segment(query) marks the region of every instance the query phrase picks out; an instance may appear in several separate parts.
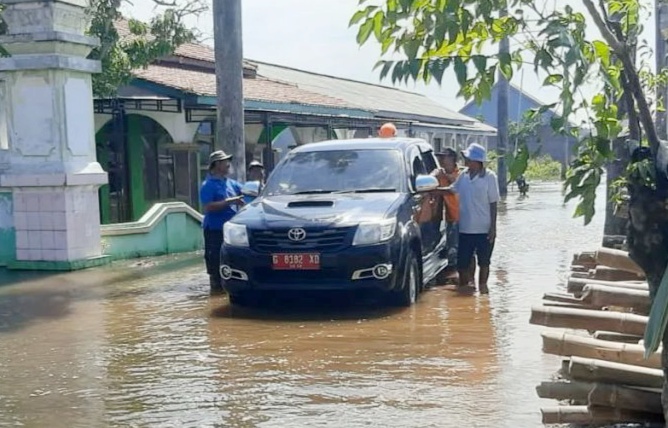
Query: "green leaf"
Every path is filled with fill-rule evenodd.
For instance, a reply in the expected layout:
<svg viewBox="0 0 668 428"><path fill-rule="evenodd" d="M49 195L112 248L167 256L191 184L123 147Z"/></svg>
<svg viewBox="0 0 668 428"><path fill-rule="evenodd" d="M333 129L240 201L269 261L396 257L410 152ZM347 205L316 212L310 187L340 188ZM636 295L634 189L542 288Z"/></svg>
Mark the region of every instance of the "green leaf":
<svg viewBox="0 0 668 428"><path fill-rule="evenodd" d="M475 66L479 73L483 73L486 71L487 67L487 57L482 55L475 55L471 58Z"/></svg>
<svg viewBox="0 0 668 428"><path fill-rule="evenodd" d="M360 27L357 36L357 43L360 45L364 45L369 38L372 32L374 27L374 23L373 19L367 19Z"/></svg>
<svg viewBox="0 0 668 428"><path fill-rule="evenodd" d="M467 80L467 68L466 64L461 58L457 57L455 58L454 69L456 74L457 80L460 85L463 85Z"/></svg>
<svg viewBox="0 0 668 428"><path fill-rule="evenodd" d="M389 36L385 38L384 38L381 45L381 54L385 55L389 49L395 41L395 39L393 36Z"/></svg>
<svg viewBox="0 0 668 428"><path fill-rule="evenodd" d="M349 27L354 25L358 23L364 18L368 16L370 12L374 10L377 6L368 6L367 8L360 10L357 11L351 18L349 22Z"/></svg>
<svg viewBox="0 0 668 428"><path fill-rule="evenodd" d="M383 35L384 31L383 32L384 15L382 11L377 11L373 18L373 29L375 37L378 42L382 43L383 39Z"/></svg>
<svg viewBox="0 0 668 428"><path fill-rule="evenodd" d="M555 85L562 82L563 80L563 75L559 74L552 74L548 76L544 79L543 85L546 86L551 85Z"/></svg>
<svg viewBox="0 0 668 428"><path fill-rule="evenodd" d="M383 80L387 76L393 65L393 61L379 61L374 68L375 68L379 67L382 63L382 67L380 75L380 80Z"/></svg>
<svg viewBox="0 0 668 428"><path fill-rule="evenodd" d="M429 67L429 71L431 74L439 84L442 82L443 75L449 64L449 62L445 60L434 60L436 61L431 61Z"/></svg>
<svg viewBox="0 0 668 428"><path fill-rule="evenodd" d="M499 69L506 79L511 80L513 75L512 62L512 56L508 53L500 53L499 56Z"/></svg>
<svg viewBox="0 0 668 428"><path fill-rule="evenodd" d="M560 132L563 128L565 122L564 118L557 116L553 116L550 120L550 124L552 129L556 132Z"/></svg>
<svg viewBox="0 0 668 428"><path fill-rule="evenodd" d="M411 39L404 43L403 48L408 60L414 60L417 56L418 51L420 47L420 43L419 40L413 39Z"/></svg>
<svg viewBox="0 0 668 428"><path fill-rule="evenodd" d="M643 340L645 351L644 355L646 359L652 354L657 351L666 330L668 323L668 266L667 266L662 278L653 302L651 308Z"/></svg>

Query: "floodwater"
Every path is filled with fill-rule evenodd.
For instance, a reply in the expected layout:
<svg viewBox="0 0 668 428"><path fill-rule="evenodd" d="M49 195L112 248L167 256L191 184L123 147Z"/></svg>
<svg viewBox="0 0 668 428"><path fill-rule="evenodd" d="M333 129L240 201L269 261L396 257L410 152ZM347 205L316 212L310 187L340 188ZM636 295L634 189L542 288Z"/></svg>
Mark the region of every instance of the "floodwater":
<svg viewBox="0 0 668 428"><path fill-rule="evenodd" d="M226 297L209 297L202 264L167 273L105 285L109 269L35 278L18 278L18 282L0 288L0 426L49 427L423 427L541 427L539 407L557 404L536 397L535 386L553 375L560 365L559 358L541 353L540 327L528 324L531 305L540 303L543 293L556 291L566 278L573 252L596 249L602 239L604 189L598 195L599 216L586 228L580 219L572 219L574 205L563 206L559 185L534 185L526 200L512 192L501 209L489 296L460 296L439 286L426 292L416 306L406 310L386 309L328 299L249 310L228 307Z"/></svg>

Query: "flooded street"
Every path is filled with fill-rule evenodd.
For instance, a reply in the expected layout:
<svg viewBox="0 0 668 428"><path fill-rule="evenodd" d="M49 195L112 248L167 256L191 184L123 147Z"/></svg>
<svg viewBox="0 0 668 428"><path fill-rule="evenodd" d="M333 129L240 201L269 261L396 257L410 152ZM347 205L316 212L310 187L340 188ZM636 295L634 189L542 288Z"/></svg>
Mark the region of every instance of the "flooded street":
<svg viewBox="0 0 668 428"><path fill-rule="evenodd" d="M529 198L521 200L512 192L499 214L498 237L492 267L489 296L463 297L438 286L426 292L416 306L406 310L382 309L323 298L321 302L250 310L229 307L225 297L209 297L202 262L179 271L104 285L105 270L44 277L20 278L21 282L0 287L0 426L51 427L372 427L541 427L539 406L556 404L536 397L535 385L550 378L559 366L559 358L541 353L540 327L528 325L530 309L547 292L553 292L566 278L573 253L596 248L601 242L604 217L604 188L599 191L597 215L591 225L582 227L582 219L572 219L574 205L563 206L559 185L532 185Z"/></svg>

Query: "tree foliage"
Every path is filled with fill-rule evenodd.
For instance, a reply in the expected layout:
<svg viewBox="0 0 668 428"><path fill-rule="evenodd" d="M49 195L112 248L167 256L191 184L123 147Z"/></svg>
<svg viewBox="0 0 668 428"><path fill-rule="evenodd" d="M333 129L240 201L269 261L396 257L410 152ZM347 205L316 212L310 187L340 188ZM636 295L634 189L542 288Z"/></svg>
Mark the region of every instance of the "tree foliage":
<svg viewBox="0 0 668 428"><path fill-rule="evenodd" d="M543 117L536 111L526 111L518 122L510 122L508 126L508 139L513 148L506 154L508 171L508 183L513 182L527 171L531 156L529 145L530 141L533 140L540 144L540 129L543 125ZM535 154L539 154L537 149Z"/></svg>
<svg viewBox="0 0 668 428"><path fill-rule="evenodd" d="M148 23L132 19L127 20L128 34L123 31L120 35L118 23L123 19L120 10L124 3L122 0L91 0L89 6L90 26L87 34L100 39L100 45L89 54L88 58L101 60L103 73L93 75L93 91L96 96L114 96L118 89L132 80L132 71L146 66L159 58L173 53L175 49L184 44L196 40L198 35L195 30L190 29L185 22L188 17L197 16L208 9L204 0L152 0L156 7L156 14ZM8 31L5 22L0 18L0 35ZM6 54L0 45L0 55Z"/></svg>
<svg viewBox="0 0 668 428"><path fill-rule="evenodd" d="M565 183L567 200L579 198L575 214L589 224L594 214L596 187L600 184L604 166L612 157L611 142L622 134L624 121L628 121L628 138L649 146L655 157L659 143L652 117L653 109L660 108L655 96L658 85L666 80L664 71L656 76L652 74L646 61L648 49L639 43L646 6L639 0L602 0L595 4L590 0L582 0L588 11L588 17L565 4L523 0L361 0L359 10L351 17L350 24L358 26L357 39L359 44L367 43L373 36L380 45L381 60L377 64L381 78L391 77L393 83L417 80L442 82L447 70L453 70L460 88L459 95L480 102L491 97L492 88L500 74L509 80L519 68L530 66L544 78L542 85L558 88L560 96L554 105L561 113L550 121L555 132L576 137L580 140L577 159L570 169ZM567 120L582 111L591 119L584 129L570 128ZM590 99L582 96L584 85L598 81L601 92ZM499 55L497 45L504 37L519 43L507 53ZM586 28L593 20L602 37L588 39ZM548 5L555 5L552 10L540 5Z"/></svg>

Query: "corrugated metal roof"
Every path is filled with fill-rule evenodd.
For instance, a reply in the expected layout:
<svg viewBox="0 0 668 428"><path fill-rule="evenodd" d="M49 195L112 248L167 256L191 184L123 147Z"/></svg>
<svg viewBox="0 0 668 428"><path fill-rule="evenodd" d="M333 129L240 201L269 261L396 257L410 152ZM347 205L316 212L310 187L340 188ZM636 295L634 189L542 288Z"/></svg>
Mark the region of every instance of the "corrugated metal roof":
<svg viewBox="0 0 668 428"><path fill-rule="evenodd" d="M326 95L335 96L361 108L377 110L379 116L401 119L411 119L422 118L423 121L447 124L476 123L475 119L449 109L423 95L391 87L346 79L250 60L258 66L257 71L258 75L275 80L283 81L295 84L301 88Z"/></svg>

